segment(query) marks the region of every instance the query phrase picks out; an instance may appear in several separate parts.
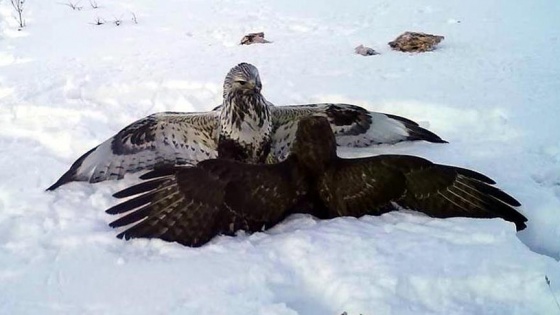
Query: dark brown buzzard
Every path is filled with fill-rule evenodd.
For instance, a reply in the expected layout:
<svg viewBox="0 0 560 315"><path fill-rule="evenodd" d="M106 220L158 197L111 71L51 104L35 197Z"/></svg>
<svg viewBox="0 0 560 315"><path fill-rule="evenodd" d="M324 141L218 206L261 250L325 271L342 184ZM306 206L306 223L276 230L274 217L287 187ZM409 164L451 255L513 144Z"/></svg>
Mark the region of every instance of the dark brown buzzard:
<svg viewBox="0 0 560 315"><path fill-rule="evenodd" d="M240 229L250 232L260 231L276 224L288 215L297 212L309 213L321 218L331 218L345 216L377 215L400 208L413 209L438 218L457 217L493 218L499 217L515 223L518 230L525 228L526 218L515 209L520 203L508 194L492 186L495 182L484 175L464 168L435 164L423 158L404 155L384 155L355 159L344 159L337 156L335 139L328 120L322 117L308 117L300 120L291 154L283 162L269 165L253 165L230 160L213 159L200 162L196 167L178 167L155 170L142 176L146 181L130 187L115 194L117 198L136 196L107 210L109 214L127 213L109 225L113 227L132 225L117 236L127 239L141 237L175 241L188 246L201 246L218 234L231 234Z"/></svg>

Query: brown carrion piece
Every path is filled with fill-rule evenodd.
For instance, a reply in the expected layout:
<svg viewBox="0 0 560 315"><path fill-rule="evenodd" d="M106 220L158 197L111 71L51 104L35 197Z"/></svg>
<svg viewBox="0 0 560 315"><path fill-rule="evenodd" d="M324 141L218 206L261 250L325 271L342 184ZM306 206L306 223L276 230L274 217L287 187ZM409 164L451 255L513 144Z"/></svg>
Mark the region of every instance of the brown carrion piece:
<svg viewBox="0 0 560 315"><path fill-rule="evenodd" d="M271 43L271 41L265 40L264 37L264 32L258 32L256 33L250 33L244 36L241 40L240 44L243 45L248 45L258 43Z"/></svg>
<svg viewBox="0 0 560 315"><path fill-rule="evenodd" d="M440 43L444 38L444 36L441 36L423 33L415 32L405 32L399 36L393 41L388 43L391 48L404 52L424 52L434 50L436 45Z"/></svg>

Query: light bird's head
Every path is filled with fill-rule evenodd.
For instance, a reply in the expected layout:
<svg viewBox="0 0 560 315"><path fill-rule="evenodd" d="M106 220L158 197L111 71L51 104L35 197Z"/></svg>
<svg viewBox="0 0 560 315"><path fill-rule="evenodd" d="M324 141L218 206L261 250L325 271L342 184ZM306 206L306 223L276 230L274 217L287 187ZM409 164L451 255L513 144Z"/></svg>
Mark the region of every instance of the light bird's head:
<svg viewBox="0 0 560 315"><path fill-rule="evenodd" d="M262 88L262 84L260 78L259 73L256 67L250 64L246 63L241 63L231 69L226 76L224 83L224 99L228 93L233 93L246 95L255 94L259 94Z"/></svg>

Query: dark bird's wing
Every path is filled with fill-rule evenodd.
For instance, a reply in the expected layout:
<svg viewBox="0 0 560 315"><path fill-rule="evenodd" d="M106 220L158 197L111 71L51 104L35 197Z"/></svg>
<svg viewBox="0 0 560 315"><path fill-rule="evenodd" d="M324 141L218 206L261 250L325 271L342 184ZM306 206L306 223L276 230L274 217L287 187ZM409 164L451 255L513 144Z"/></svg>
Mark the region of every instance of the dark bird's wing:
<svg viewBox="0 0 560 315"><path fill-rule="evenodd" d="M486 176L471 170L451 166L439 165L418 157L402 155L382 155L374 157L359 159L338 159L336 165L319 180L320 195L334 216L378 214L391 210L392 206L398 206L422 212L433 217L445 218L450 217L501 218L515 223L518 230L525 228L527 219L514 208L521 204L509 195L492 185L496 183Z"/></svg>
<svg viewBox="0 0 560 315"><path fill-rule="evenodd" d="M213 111L202 113L178 113L168 112L154 114L139 120L126 127L109 139L86 153L73 163L69 170L55 183L46 190L53 190L64 184L74 181L88 181L93 183L111 179L120 179L127 173L153 168L156 165L170 165L193 164L203 160L216 157L217 153L216 147L219 112Z"/></svg>
<svg viewBox="0 0 560 315"><path fill-rule="evenodd" d="M279 160L283 160L288 154L295 138L295 133L300 118L310 116L322 116L327 118L335 135L337 144L341 146L364 147L379 144L390 144L405 141L423 140L436 143L446 143L439 136L421 127L416 123L408 119L398 116L376 112L370 112L359 106L347 104L335 104L326 103L322 104L296 105L271 107L271 112L274 129L272 149L272 153Z"/></svg>
<svg viewBox="0 0 560 315"><path fill-rule="evenodd" d="M127 213L110 224L111 228L135 224L117 236L128 239L141 237L152 238L158 238L168 241L175 241L190 246L200 246L217 234L215 220L221 211L221 203L223 199L225 184L197 167L190 168L186 167L174 175L166 176L143 182L115 194L119 198L141 194L109 209L106 212L112 214ZM196 181L196 185L181 185L183 177L191 177L191 183Z"/></svg>
<svg viewBox="0 0 560 315"><path fill-rule="evenodd" d="M113 227L120 227L133 224L117 237L132 238L160 238L167 241L175 241L188 246L200 246L219 234L231 234L240 229L252 232L274 225L288 215L306 192L306 188L289 159L283 163L272 165L252 165L226 160L211 160L200 162L197 167L178 167L171 169L155 170L142 176L144 178L155 178L130 187L115 194L117 198L136 196L109 209L108 214L126 214L109 225Z"/></svg>

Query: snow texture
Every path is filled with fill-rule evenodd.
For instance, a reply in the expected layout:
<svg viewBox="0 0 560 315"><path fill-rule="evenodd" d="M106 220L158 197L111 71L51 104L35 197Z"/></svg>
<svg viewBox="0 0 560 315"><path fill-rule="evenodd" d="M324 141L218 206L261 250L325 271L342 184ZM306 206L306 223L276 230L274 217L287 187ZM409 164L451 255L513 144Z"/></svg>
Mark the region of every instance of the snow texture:
<svg viewBox="0 0 560 315"><path fill-rule="evenodd" d="M235 0L127 0L119 1L97 0L98 10L81 0L82 10L73 10L61 0L26 1L24 15L27 26L19 32L9 0L0 0L0 241L0 314L343 314L560 314L560 269L556 259L560 258L560 62L559 1L551 1L321 0ZM516 234L513 225L502 220L434 219L410 211L389 213L379 217L348 218L320 221L308 216L294 216L267 232L215 238L209 245L195 249L155 240L121 241L107 223L114 219L102 211L117 202L111 194L137 181L137 176L99 184L71 183L51 193L44 192L78 157L137 119L158 111L206 111L221 103L221 86L227 70L240 62L250 62L259 68L266 98L276 104L345 102L414 119L451 143L447 144L411 143L363 149L340 149L342 156L365 156L384 152L420 155L436 162L471 168L496 179L498 186L522 201L521 212L529 218L528 229ZM446 36L435 51L422 54L392 52L387 43L406 30ZM254 31L264 31L273 44L240 46L239 37ZM355 55L351 49L361 43L375 48L382 54L371 59ZM98 18L106 24L94 25Z"/></svg>

